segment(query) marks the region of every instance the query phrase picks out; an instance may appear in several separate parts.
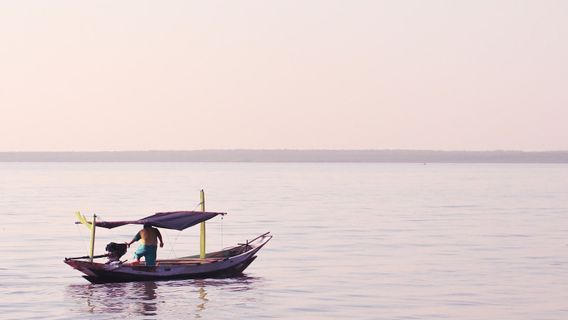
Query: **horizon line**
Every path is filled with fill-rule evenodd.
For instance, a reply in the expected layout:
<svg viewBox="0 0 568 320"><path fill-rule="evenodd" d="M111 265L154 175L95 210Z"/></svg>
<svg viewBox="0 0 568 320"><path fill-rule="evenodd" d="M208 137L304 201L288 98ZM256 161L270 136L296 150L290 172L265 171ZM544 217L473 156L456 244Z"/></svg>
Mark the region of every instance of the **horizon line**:
<svg viewBox="0 0 568 320"><path fill-rule="evenodd" d="M289 149L206 149L204 150L169 151L161 150L133 151L90 151L12 152L0 152L0 162L275 162L323 162L396 163L568 163L568 151L511 151L505 150L483 151L443 151L399 149L395 150L387 149L340 150L328 149L313 149L309 150Z"/></svg>
<svg viewBox="0 0 568 320"><path fill-rule="evenodd" d="M192 152L215 151L300 151L333 151L350 152L373 151L407 151L430 152L509 152L534 153L568 152L568 149L527 150L519 149L422 149L400 148L355 148L353 149L345 148L263 148L205 148L203 149L134 149L130 150L126 149L116 150L30 150L4 151L0 150L0 153L96 153L119 152Z"/></svg>

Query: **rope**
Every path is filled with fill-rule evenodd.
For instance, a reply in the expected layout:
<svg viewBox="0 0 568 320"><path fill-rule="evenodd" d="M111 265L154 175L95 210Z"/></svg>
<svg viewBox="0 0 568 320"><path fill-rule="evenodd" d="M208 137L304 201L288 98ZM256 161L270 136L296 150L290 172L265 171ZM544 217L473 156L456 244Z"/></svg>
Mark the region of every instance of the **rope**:
<svg viewBox="0 0 568 320"><path fill-rule="evenodd" d="M170 253L173 253L173 255L176 259L178 256L175 250L175 246L179 237L181 234L182 233L177 233L177 234L173 240L174 241L170 241L170 238L169 233L166 228L164 233L166 237L166 239L169 245ZM201 204L201 202L198 202L195 206L192 211L197 211L197 209Z"/></svg>
<svg viewBox="0 0 568 320"><path fill-rule="evenodd" d="M171 254L172 252L174 256L174 257L178 257L176 252L175 251L174 247L177 242L177 240L179 236L179 233L172 242L170 240L169 234L166 228L165 233L169 246Z"/></svg>

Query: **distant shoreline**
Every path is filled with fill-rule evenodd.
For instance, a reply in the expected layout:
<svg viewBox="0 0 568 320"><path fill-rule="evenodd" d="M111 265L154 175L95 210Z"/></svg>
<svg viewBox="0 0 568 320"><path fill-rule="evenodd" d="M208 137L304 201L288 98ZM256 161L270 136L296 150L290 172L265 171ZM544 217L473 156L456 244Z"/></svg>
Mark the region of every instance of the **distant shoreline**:
<svg viewBox="0 0 568 320"><path fill-rule="evenodd" d="M424 150L285 150L265 150L238 149L234 150L205 150L183 151L105 151L83 152L0 152L0 162L241 162L278 163L298 162L311 163L326 162L335 163L348 162L371 163L568 163L568 151L548 151L536 152L514 151L446 151Z"/></svg>

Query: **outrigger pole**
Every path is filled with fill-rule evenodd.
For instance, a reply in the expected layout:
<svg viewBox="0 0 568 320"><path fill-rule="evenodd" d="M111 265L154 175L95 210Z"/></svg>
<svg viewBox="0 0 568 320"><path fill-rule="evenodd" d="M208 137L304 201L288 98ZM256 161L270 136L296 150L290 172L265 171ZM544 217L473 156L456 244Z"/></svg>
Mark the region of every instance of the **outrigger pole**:
<svg viewBox="0 0 568 320"><path fill-rule="evenodd" d="M206 257L206 228L205 221L200 223L200 258L203 259ZM205 198L203 188L200 192L200 199L201 211L205 213Z"/></svg>

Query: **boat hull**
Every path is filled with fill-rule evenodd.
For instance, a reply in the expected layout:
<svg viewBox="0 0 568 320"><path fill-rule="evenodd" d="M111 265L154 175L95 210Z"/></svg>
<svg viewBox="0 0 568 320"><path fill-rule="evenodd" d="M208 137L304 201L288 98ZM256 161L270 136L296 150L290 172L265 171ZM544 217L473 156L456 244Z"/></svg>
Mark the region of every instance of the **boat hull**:
<svg viewBox="0 0 568 320"><path fill-rule="evenodd" d="M157 281L178 280L191 279L214 278L221 278L236 277L242 275L243 271L258 257L255 256L242 263L224 269L208 271L197 273L187 273L168 275L166 274L162 275L157 273L155 274L140 274L124 273L102 270L93 270L94 275L92 276L85 275L84 278L90 282L95 284L104 283L117 283L124 282L147 281Z"/></svg>
<svg viewBox="0 0 568 320"><path fill-rule="evenodd" d="M208 254L206 258L190 257L168 260L158 260L156 267L134 264L115 264L91 262L87 260L67 258L63 261L73 268L85 274L84 278L93 283L131 282L136 281L154 281L188 279L209 278L222 278L239 276L257 258L256 253L273 237L267 233L258 237L251 241L225 250Z"/></svg>

